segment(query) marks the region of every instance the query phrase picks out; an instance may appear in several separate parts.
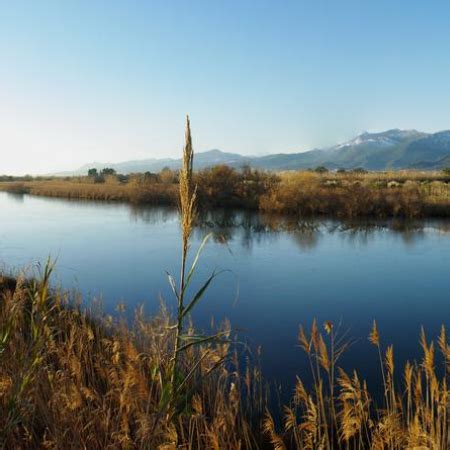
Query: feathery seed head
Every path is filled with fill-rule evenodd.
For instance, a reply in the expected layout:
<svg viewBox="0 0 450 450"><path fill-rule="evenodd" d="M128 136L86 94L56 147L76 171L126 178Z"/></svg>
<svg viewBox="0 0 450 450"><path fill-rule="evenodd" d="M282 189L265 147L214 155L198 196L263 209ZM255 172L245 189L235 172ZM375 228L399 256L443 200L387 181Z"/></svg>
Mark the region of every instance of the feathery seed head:
<svg viewBox="0 0 450 450"><path fill-rule="evenodd" d="M183 246L187 248L189 238L192 231L195 217L196 188L193 183L193 160L194 154L191 135L189 116L186 116L186 122L185 143L183 151L183 160L179 178L180 206L181 220L183 239Z"/></svg>
<svg viewBox="0 0 450 450"><path fill-rule="evenodd" d="M378 346L380 342L379 339L379 335L376 322L374 319L373 324L373 326L371 332L369 336L369 341L374 345Z"/></svg>

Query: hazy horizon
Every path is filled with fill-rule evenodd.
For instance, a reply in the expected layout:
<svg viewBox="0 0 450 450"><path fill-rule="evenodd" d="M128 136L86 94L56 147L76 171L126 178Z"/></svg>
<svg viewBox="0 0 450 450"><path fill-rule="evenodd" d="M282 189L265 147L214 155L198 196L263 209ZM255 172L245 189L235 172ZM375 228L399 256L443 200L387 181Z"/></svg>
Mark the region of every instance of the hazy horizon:
<svg viewBox="0 0 450 450"><path fill-rule="evenodd" d="M226 152L254 155L297 152L329 146L351 139L365 130L378 131L395 128L433 132L450 128L449 89L450 62L444 56L450 42L450 31L446 22L450 12L450 5L439 1L425 9L422 2L406 1L365 4L356 1L338 2L284 2L282 6L274 2L182 2L117 3L102 1L45 1L31 4L21 0L0 4L0 44L2 59L0 78L0 145L4 152L0 172L9 174L42 173L71 170L94 161L117 163L122 161L165 157L178 158L182 147L185 114L190 113L195 149L201 151L216 148Z"/></svg>
<svg viewBox="0 0 450 450"><path fill-rule="evenodd" d="M177 161L181 161L181 150L178 155L170 156L153 157L149 156L141 158L111 160L93 160L87 161L77 166L64 169L51 171L31 172L16 174L0 173L0 175L29 175L36 176L72 174L77 172L80 169L85 169L97 166L102 166L106 167L109 165L115 166L117 164L135 162L152 161L150 160L159 161L168 160ZM198 154L207 153L215 151L218 151L224 154L235 154L251 158L256 157L273 156L277 154L287 154L302 153L317 150L326 150L350 142L354 139L366 133L370 135L391 131L396 129L387 129L385 130L364 130L346 141L338 142L328 147L306 149L298 151L280 151L275 153L255 154L232 152L234 151L226 151L217 148L203 149L196 149L194 153ZM431 132L423 132L425 133L430 134L442 132L450 132L450 130L436 130ZM422 132L424 130L410 129L404 129L400 131L413 131Z"/></svg>

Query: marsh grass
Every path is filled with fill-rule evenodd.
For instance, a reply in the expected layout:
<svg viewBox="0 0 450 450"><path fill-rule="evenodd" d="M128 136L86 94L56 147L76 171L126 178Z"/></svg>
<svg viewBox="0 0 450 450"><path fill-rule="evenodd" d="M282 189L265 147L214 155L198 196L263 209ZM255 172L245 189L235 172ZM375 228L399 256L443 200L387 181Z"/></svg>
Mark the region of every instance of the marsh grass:
<svg viewBox="0 0 450 450"><path fill-rule="evenodd" d="M319 173L311 171L294 171L275 174L248 168L240 170L222 165L191 173L197 188L196 194L201 209L216 207L235 207L301 216L325 215L343 218L366 217L450 217L450 177L442 172L425 172L411 171L359 173ZM60 178L29 181L0 182L0 190L44 196L94 200L123 201L134 203L178 205L179 172L165 171L158 174L135 174L125 177L125 181L118 181L111 176L103 183L95 183L87 177Z"/></svg>
<svg viewBox="0 0 450 450"><path fill-rule="evenodd" d="M176 184L148 183L138 182L137 180L126 183L108 183L96 184L88 181L84 178L71 180L56 179L41 181L15 182L10 182L0 183L0 190L17 193L29 194L39 196L72 199L127 202L141 204L168 205L176 205L178 200L178 187Z"/></svg>
<svg viewBox="0 0 450 450"><path fill-rule="evenodd" d="M449 420L450 407L448 385L450 353L444 325L436 341L440 354L440 367L436 368L435 342L426 340L425 331L421 331L420 340L423 356L422 361L405 364L402 377L395 376L394 347L390 345L384 347L375 321L368 340L375 348L375 358L379 359L381 376L383 383L383 402L378 406L366 383L357 370L349 374L336 365L341 355L348 347L348 343L336 336L332 323L326 322L322 333L314 320L309 334L300 328L299 343L310 363L313 385L309 392L301 379L297 378L292 402L284 408L284 426L277 431L271 412L267 411L263 429L275 448L324 449L450 449Z"/></svg>
<svg viewBox="0 0 450 450"><path fill-rule="evenodd" d="M407 218L432 216L439 217L450 217L450 185L447 178L441 174L405 171L401 172L357 174L352 173L342 174L320 174L313 172L289 172L281 174L279 183L267 193L260 198L259 208L264 211L304 216L319 215L328 215L341 218L372 217L382 218L389 217L402 217Z"/></svg>
<svg viewBox="0 0 450 450"><path fill-rule="evenodd" d="M81 308L80 301L59 290L51 289L48 284L52 269L49 265L36 281L0 277L1 300L0 317L0 436L2 447L10 449L59 448L136 448L155 449L190 448L237 449L241 448L352 449L403 449L408 448L449 449L449 401L450 347L444 326L435 342L428 341L423 330L420 336L423 360L407 363L403 370L396 367L394 347L384 345L376 324L368 337L374 350L372 357L379 360L383 383L381 401L369 392L378 392L378 386L367 386L360 371L346 372L339 366L340 358L350 343L328 322L320 326L314 321L309 332L300 328L299 345L310 363L311 375L297 378L291 401L280 411L269 408L268 394L258 366L234 351L230 340L204 342L179 353L178 370L181 374L193 374L186 380L184 394L177 396L177 413L167 414L166 391L163 375L171 373L173 363L174 321L162 304L159 314L147 318L141 308L137 309L131 324L122 316L99 315L97 308ZM219 331L230 336L230 326L225 322ZM194 336L196 332L190 323L183 332Z"/></svg>
<svg viewBox="0 0 450 450"><path fill-rule="evenodd" d="M185 323L206 292L209 286L217 275L214 270L200 288L191 298L187 299L190 283L196 271L196 267L202 250L210 235L205 237L197 252L190 268L187 270L187 261L190 244L190 240L196 218L196 207L197 189L193 179L193 162L194 156L189 117L186 117L185 145L183 151L183 164L179 176L179 201L181 232L181 269L178 287L176 281L172 275L168 274L168 278L174 295L177 301L176 322L173 326L175 334L170 369L170 383L163 388L168 389L167 402L167 412L169 420L176 415L179 409L179 404L188 393L187 386L196 369L207 355L206 351L201 357L193 361L193 368L185 374L180 369L180 357L190 349L206 343L226 343L230 332L220 332L210 335L184 333ZM227 354L218 359L206 376L225 362Z"/></svg>
<svg viewBox="0 0 450 450"><path fill-rule="evenodd" d="M244 378L238 375L237 357L233 356L228 342L205 342L200 346L192 346L179 354L178 367L180 374L190 374L182 396L178 396L178 411L168 416L165 402L166 388L163 376L171 372L174 338L173 321L164 307L154 317L146 317L142 309L138 309L130 326L123 316L113 317L98 314L83 307L66 293L49 288L48 282L51 269L49 265L38 282L30 282L21 277L16 281L1 278L2 297L0 316L0 446L7 449L64 448L114 449L119 448L235 448L256 446L248 413L240 395L245 386ZM229 336L229 326L225 323L219 331ZM217 363L228 357L227 368ZM190 326L185 332L194 336L194 331ZM252 405L260 401L256 397Z"/></svg>

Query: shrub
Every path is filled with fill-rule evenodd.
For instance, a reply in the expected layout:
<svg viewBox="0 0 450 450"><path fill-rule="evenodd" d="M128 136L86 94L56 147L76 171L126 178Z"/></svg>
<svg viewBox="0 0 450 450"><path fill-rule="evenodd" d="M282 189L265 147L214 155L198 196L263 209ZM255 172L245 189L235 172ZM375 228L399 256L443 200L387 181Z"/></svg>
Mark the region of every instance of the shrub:
<svg viewBox="0 0 450 450"><path fill-rule="evenodd" d="M356 174L366 174L369 172L366 169L359 167L352 170L352 172Z"/></svg>

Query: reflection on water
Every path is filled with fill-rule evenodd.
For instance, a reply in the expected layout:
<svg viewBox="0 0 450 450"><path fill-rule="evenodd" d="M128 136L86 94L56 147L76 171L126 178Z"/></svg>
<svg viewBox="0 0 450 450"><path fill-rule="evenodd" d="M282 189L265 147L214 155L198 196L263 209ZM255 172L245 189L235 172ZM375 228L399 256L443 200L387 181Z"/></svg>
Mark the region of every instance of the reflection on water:
<svg viewBox="0 0 450 450"><path fill-rule="evenodd" d="M5 195L10 200L19 203L23 203L24 201L25 194L22 193L6 192L1 194Z"/></svg>
<svg viewBox="0 0 450 450"><path fill-rule="evenodd" d="M197 222L196 232L200 239L207 233L211 233L216 242L225 244L234 239L239 239L245 249L251 249L253 242L260 243L264 239L275 240L280 233L290 235L302 250L312 249L318 245L321 237L325 234L338 233L340 237L350 241L356 241L360 244L368 244L377 233L384 232L401 239L404 244L413 246L416 241L424 238L426 230L433 230L443 234L450 233L450 221L435 219L424 220L410 219L395 219L375 220L361 219L348 221L340 221L320 218L310 219L305 219L275 215L259 214L252 211L240 211L221 209L200 213ZM173 210L166 210L159 212L155 215L152 211L141 210L132 212L139 215L140 219L148 222L173 219Z"/></svg>
<svg viewBox="0 0 450 450"><path fill-rule="evenodd" d="M134 205L125 205L129 208L130 214L130 219L133 221L142 221L149 224L163 223L173 220L175 215L176 215L176 211L171 207L158 206L152 207L146 207Z"/></svg>
<svg viewBox="0 0 450 450"><path fill-rule="evenodd" d="M248 330L243 338L263 348L262 363L267 377L275 377L287 385L307 369L295 343L299 324L309 325L315 317L320 324L327 320L342 324L359 342L352 347L351 359L343 361L344 365L360 367L369 378L378 372L376 355L368 359L366 354L372 350L366 338L374 318L378 320L384 342L395 342L397 365L418 355L417 336L422 324L431 336L438 334L441 323L450 319L450 220L356 220L342 222L323 218L303 220L296 217L282 217L246 211L216 210L199 214L192 244L194 250L206 234L212 233L212 239L204 250L192 288L198 288L213 268L226 269L225 273L216 279L195 314L194 321L200 327L207 327L212 316L217 322L227 317L236 328ZM116 203L60 200L0 193L0 265L19 267L45 260L49 255L58 256L57 278L64 286L78 288L86 298L102 296L106 308L112 312L118 301L126 302L129 311L142 302L148 311L157 310L160 296L172 307L172 298L165 271L179 274L180 233L177 209L165 207L140 207Z"/></svg>

